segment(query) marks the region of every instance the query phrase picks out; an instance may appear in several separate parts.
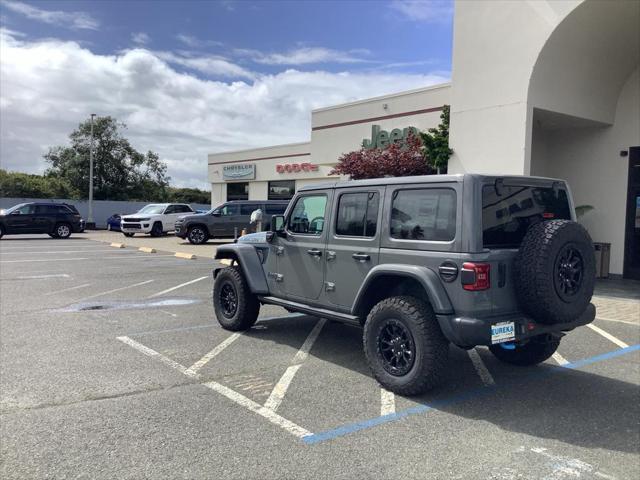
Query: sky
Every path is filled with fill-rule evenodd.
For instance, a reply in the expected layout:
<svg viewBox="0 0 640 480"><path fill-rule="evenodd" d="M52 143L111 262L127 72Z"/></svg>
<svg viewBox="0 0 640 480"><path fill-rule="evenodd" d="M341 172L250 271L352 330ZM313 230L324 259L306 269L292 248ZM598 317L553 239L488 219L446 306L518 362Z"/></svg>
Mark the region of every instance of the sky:
<svg viewBox="0 0 640 480"><path fill-rule="evenodd" d="M99 116L113 116L127 125L126 136L139 152L156 151L167 164L173 185L210 189L207 179L207 154L309 140L312 109L445 82L450 79L453 7L450 0L284 1L261 0L181 1L160 0L28 1L0 0L0 167L12 171L43 173L46 167L42 156L51 146L68 144L68 135L93 112Z"/></svg>

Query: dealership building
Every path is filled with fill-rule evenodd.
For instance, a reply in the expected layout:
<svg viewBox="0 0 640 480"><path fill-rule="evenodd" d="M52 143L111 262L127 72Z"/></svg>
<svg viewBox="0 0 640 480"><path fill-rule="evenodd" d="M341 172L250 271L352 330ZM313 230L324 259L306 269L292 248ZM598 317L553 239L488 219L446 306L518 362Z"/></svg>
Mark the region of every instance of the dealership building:
<svg viewBox="0 0 640 480"><path fill-rule="evenodd" d="M300 186L340 178L329 174L341 154L358 149L364 141L383 130L385 137L401 141L409 126L423 130L438 125L443 105L451 105L450 145L454 152L449 162L449 173L473 173L532 175L564 178L569 181L576 204L595 207L581 219L595 241L611 243L611 273L640 279L640 32L640 2L633 0L544 0L511 2L458 0L455 4L452 74L451 83L311 111L310 142L212 154L208 158L213 205L232 199L289 198Z"/></svg>

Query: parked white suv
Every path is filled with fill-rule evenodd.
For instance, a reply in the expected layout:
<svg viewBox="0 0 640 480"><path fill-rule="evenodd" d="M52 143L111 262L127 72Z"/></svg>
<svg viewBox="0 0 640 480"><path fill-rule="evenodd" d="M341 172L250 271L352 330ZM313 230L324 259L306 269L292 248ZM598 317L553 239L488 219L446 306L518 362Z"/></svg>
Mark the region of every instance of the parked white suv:
<svg viewBox="0 0 640 480"><path fill-rule="evenodd" d="M149 233L153 236L159 236L166 232L174 230L174 226L177 219L181 216L195 213L193 209L187 204L173 204L166 203L162 204L148 204L136 213L122 216L121 221L121 230L124 235L131 238L135 233Z"/></svg>

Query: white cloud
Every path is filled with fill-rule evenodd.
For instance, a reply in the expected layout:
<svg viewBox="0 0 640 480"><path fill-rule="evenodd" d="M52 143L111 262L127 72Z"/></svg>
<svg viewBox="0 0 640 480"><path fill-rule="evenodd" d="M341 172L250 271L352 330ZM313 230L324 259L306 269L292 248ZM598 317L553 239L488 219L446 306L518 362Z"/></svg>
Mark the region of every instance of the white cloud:
<svg viewBox="0 0 640 480"><path fill-rule="evenodd" d="M27 41L5 31L0 41L0 82L2 86L0 101L0 157L3 168L28 172L42 172L46 166L42 158L48 147L67 143L69 133L91 113L114 116L128 125L127 136L139 151L157 151L167 164L176 185L207 187L207 153L309 140L311 109L442 82L447 79L433 75L397 74L384 72L346 73L288 70L272 75L260 75L250 81L212 81L176 71L160 54L144 49L134 49L115 55L98 55L76 43L53 40Z"/></svg>
<svg viewBox="0 0 640 480"><path fill-rule="evenodd" d="M49 10L41 9L25 3L13 1L5 1L4 6L13 12L21 14L30 19L49 24L76 29L82 29L97 30L99 26L99 22L86 12L74 11L69 12L56 10Z"/></svg>
<svg viewBox="0 0 640 480"><path fill-rule="evenodd" d="M170 64L179 65L208 75L215 76L237 78L255 78L255 74L221 56L210 56L194 55L189 52L171 52L164 51L152 53Z"/></svg>
<svg viewBox="0 0 640 480"><path fill-rule="evenodd" d="M273 65L299 65L329 63L370 63L370 61L361 57L370 53L366 50L361 49L346 51L341 51L320 47L302 47L282 53L271 53L267 54L254 50L235 50L240 54L244 53L251 57L257 63Z"/></svg>
<svg viewBox="0 0 640 480"><path fill-rule="evenodd" d="M393 0L391 7L400 13L409 20L423 22L445 22L450 21L453 15L453 0Z"/></svg>
<svg viewBox="0 0 640 480"><path fill-rule="evenodd" d="M178 34L175 38L182 43L187 46L191 48L203 48L217 46L222 46L223 44L222 42L211 40L203 40L198 38L191 35L183 34Z"/></svg>
<svg viewBox="0 0 640 480"><path fill-rule="evenodd" d="M147 34L143 32L136 32L138 33L133 33L131 36L132 41L137 44L141 45L145 45L149 43L150 43L151 39L148 34Z"/></svg>

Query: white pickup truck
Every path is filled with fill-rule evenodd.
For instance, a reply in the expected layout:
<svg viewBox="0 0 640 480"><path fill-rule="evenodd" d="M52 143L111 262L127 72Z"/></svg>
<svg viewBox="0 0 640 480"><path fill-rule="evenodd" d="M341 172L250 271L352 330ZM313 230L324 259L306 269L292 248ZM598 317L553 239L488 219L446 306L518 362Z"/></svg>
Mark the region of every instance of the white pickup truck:
<svg viewBox="0 0 640 480"><path fill-rule="evenodd" d="M187 204L179 204L166 203L162 204L149 204L144 207L135 214L125 215L121 217L121 230L124 235L131 238L136 233L149 233L153 236L160 236L169 231L173 231L176 220L181 216L195 213L193 209Z"/></svg>

